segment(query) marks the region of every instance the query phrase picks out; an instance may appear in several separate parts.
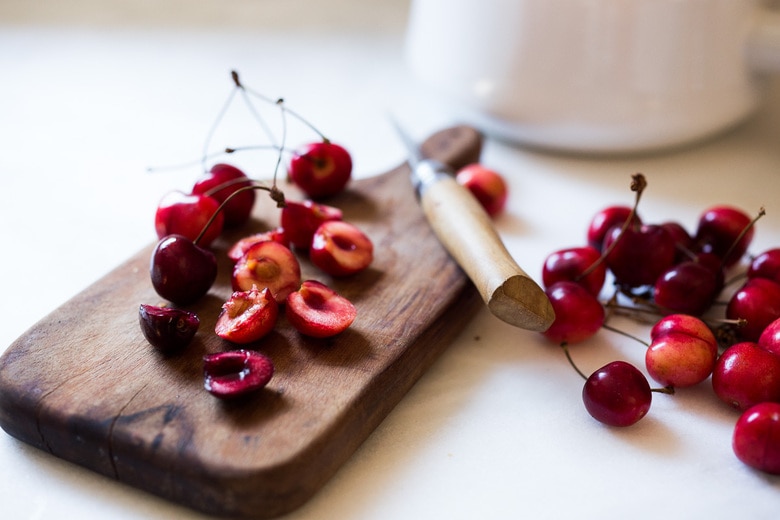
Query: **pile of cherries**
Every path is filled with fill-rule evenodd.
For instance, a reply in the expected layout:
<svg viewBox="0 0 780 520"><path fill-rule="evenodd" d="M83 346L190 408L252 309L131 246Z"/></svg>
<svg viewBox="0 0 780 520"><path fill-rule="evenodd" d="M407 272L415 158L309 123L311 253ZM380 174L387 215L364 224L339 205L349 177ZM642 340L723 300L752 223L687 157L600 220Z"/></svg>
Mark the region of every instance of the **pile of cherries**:
<svg viewBox="0 0 780 520"><path fill-rule="evenodd" d="M355 225L344 220L340 209L322 201L343 191L352 178L352 158L345 148L332 142L301 117L284 106L282 100L270 100L244 86L233 71L232 76L235 88L249 102L249 96L278 105L282 116L293 115L318 134L319 141L309 143L294 151L271 145L278 153L277 168L283 153L290 153L286 177L308 197L303 200L287 200L276 184L276 173L270 186L251 178L234 165L216 163L196 181L189 192L175 191L164 196L158 206L155 217L155 228L159 241L153 251L150 263L151 282L158 295L169 302L161 305L141 304L138 310L142 332L152 346L164 353L178 352L192 341L200 326L200 317L184 308L205 296L216 281L218 261L211 245L226 230L243 228L250 219L258 190L267 192L280 211L278 228L244 236L226 252L233 266L231 277L233 293L223 304L213 332L230 345L226 351L204 356L204 387L219 398L231 398L259 390L269 382L273 374L273 360L248 345L255 344L273 330L282 311L290 325L303 335L319 338L332 337L345 331L355 320L358 312L351 302L320 281L302 279L299 255L307 255L312 265L331 277L348 277L365 270L373 261L373 241ZM475 163L460 170L455 178L476 196L491 216L503 211L507 195L506 185L499 174Z"/></svg>
<svg viewBox="0 0 780 520"><path fill-rule="evenodd" d="M770 249L755 256L746 254L754 236L756 221L765 214L762 207L755 218L736 208L719 204L701 213L695 232L689 233L679 222L645 223L636 210L647 181L642 174L632 176L632 189L637 195L633 207L617 205L604 208L594 216L587 231L586 245L557 250L547 257L542 269L542 280L557 317L544 336L563 347L569 362L585 380L582 396L585 407L594 419L612 426L630 426L641 419L649 412L653 392L674 393L675 389L693 386L710 379L715 396L741 413L733 433L732 446L737 457L747 465L771 473L780 473L780 248ZM603 328L615 330L606 322L611 314L624 314L653 324L647 342L635 337L646 346L645 371L660 387L653 389L642 371L623 360L613 361L589 375L582 374L573 362L567 346L590 338ZM615 288L605 301L600 299L609 276Z"/></svg>

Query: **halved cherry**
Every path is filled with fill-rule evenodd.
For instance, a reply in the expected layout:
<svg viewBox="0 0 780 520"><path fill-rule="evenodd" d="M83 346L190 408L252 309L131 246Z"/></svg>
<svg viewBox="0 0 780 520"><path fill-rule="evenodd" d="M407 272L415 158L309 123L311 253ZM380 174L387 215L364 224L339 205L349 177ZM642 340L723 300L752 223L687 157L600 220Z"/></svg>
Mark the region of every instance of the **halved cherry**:
<svg viewBox="0 0 780 520"><path fill-rule="evenodd" d="M245 344L257 341L270 332L275 326L278 316L278 304L267 287L261 290L254 286L248 291L236 291L231 296L222 306L222 310L216 322L215 331L219 337L237 344Z"/></svg>
<svg viewBox="0 0 780 520"><path fill-rule="evenodd" d="M275 241L289 248L290 243L285 234L283 229L281 227L271 230L250 235L239 240L228 250L227 255L233 262L237 262L246 252L251 246L257 243L267 241Z"/></svg>
<svg viewBox="0 0 780 520"><path fill-rule="evenodd" d="M198 317L195 313L181 309L142 304L139 308L139 321L143 335L154 348L163 353L171 353L186 347L192 340L198 330L200 322Z"/></svg>
<svg viewBox="0 0 780 520"><path fill-rule="evenodd" d="M291 180L311 198L317 199L333 195L342 191L350 179L352 170L352 160L350 154L343 147L329 141L322 141L305 145L294 154L290 162L288 173Z"/></svg>
<svg viewBox="0 0 780 520"><path fill-rule="evenodd" d="M314 234L309 252L309 256L312 263L326 273L333 276L346 276L354 274L368 267L373 260L373 242L359 228L350 223L342 221L327 221L320 225Z"/></svg>
<svg viewBox="0 0 780 520"><path fill-rule="evenodd" d="M335 207L317 203L307 200L302 202L294 201L286 201L285 206L281 211L281 226L291 244L299 249L309 249L314 233L323 222L333 220L341 220L343 216L342 211Z"/></svg>
<svg viewBox="0 0 780 520"><path fill-rule="evenodd" d="M206 390L216 397L224 399L237 397L260 389L266 386L274 374L274 367L271 359L256 350L238 350L208 354L203 358L204 366L204 386Z"/></svg>
<svg viewBox="0 0 780 520"><path fill-rule="evenodd" d="M275 299L278 303L283 303L289 294L299 287L301 280L300 264L291 250L278 242L270 241L255 243L246 252L235 264L232 277L232 287L234 291L249 291L253 286L268 288Z"/></svg>
<svg viewBox="0 0 780 520"><path fill-rule="evenodd" d="M301 285L299 289L289 294L287 298L286 315L288 320L294 328L304 335L320 338L330 337L340 333L347 329L353 322L357 313L356 309L350 301L322 283L314 280L306 280Z"/></svg>

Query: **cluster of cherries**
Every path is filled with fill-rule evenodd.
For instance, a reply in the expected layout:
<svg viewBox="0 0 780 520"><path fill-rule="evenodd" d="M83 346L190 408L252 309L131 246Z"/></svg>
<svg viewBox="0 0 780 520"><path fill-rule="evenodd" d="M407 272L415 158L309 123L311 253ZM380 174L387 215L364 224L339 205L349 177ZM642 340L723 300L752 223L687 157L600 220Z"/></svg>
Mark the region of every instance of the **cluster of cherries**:
<svg viewBox="0 0 780 520"><path fill-rule="evenodd" d="M373 244L370 238L355 225L344 220L341 209L321 201L343 191L352 178L352 160L348 150L326 138L309 123L284 107L281 100L276 101L283 115L293 114L317 133L320 139L290 153L286 176L307 196L303 201L287 200L275 181L269 186L251 178L235 166L223 163L214 164L193 186L190 192L173 191L162 198L155 214L155 228L159 241L153 251L150 264L151 282L158 295L173 305L139 305L139 320L144 336L158 350L167 353L179 351L192 341L200 325L200 317L184 308L208 294L217 277L217 258L210 245L227 229L240 229L250 220L258 190L266 191L280 210L279 227L239 239L226 253L233 266L231 280L233 293L223 304L215 326L215 334L229 343L230 349L204 356L205 389L219 398L231 398L264 388L273 375L273 360L247 345L256 343L273 330L282 311L290 325L303 335L319 338L333 337L350 327L357 315L355 305L322 282L313 279L303 280L298 255L305 254L313 265L331 277L347 277L365 270L373 262ZM491 216L503 210L507 194L506 186L499 174L475 163L460 170L455 178L473 193ZM245 88L234 71L232 75L236 90L269 101L264 97ZM279 158L287 150L278 145Z"/></svg>
<svg viewBox="0 0 780 520"><path fill-rule="evenodd" d="M632 190L637 194L634 206L608 206L594 216L587 231L587 245L559 250L546 257L541 277L557 318L544 335L563 347L569 361L585 380L582 396L585 407L594 419L612 426L630 426L644 417L649 411L653 392L674 393L675 389L697 385L710 378L713 391L720 400L741 413L734 430L732 445L737 458L750 466L771 473L780 473L780 248L767 250L756 256L746 254L754 236L756 222L764 213L763 207L753 219L738 208L720 205L707 209L700 216L695 233L689 233L679 222L645 223L636 210L647 180L640 173L632 177ZM649 342L634 338L646 345L645 372L661 386L652 389L642 370L622 360L612 362L585 376L572 361L567 346L590 338L603 328L612 329L606 322L610 313L630 315L652 323ZM615 290L606 301L599 300L609 274L613 278Z"/></svg>

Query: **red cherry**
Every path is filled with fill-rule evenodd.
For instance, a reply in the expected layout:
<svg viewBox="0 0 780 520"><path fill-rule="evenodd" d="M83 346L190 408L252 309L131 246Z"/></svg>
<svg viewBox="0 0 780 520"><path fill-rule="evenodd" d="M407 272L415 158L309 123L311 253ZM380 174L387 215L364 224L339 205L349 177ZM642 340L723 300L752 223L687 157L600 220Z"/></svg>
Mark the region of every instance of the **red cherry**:
<svg viewBox="0 0 780 520"><path fill-rule="evenodd" d="M780 284L780 248L775 248L763 252L755 257L751 262L747 271L748 278L766 278L774 281Z"/></svg>
<svg viewBox="0 0 780 520"><path fill-rule="evenodd" d="M758 340L758 345L762 348L779 356L780 356L780 318L770 323L763 331Z"/></svg>
<svg viewBox="0 0 780 520"><path fill-rule="evenodd" d="M196 244L189 238L179 235L172 235L162 239L154 249L150 263L150 275L153 286L160 296L178 305L186 305L194 302L206 294L216 279L217 273L217 263L214 253Z"/></svg>
<svg viewBox="0 0 780 520"><path fill-rule="evenodd" d="M741 319L746 320L746 324L737 331L740 337L748 341L757 341L764 330L769 324L780 317L780 284L765 278L749 278L744 285L733 294L727 306L726 315L729 319Z"/></svg>
<svg viewBox="0 0 780 520"><path fill-rule="evenodd" d="M702 262L691 260L687 260L672 266L660 275L654 286L654 295L655 303L665 312L689 314L697 316L701 315L712 306L722 287L722 271L715 271Z"/></svg>
<svg viewBox="0 0 780 520"><path fill-rule="evenodd" d="M203 359L204 369L204 386L206 390L216 397L223 399L235 398L257 391L266 386L273 376L274 368L271 359L257 351L249 350L233 350L235 351L220 352L206 355Z"/></svg>
<svg viewBox="0 0 780 520"><path fill-rule="evenodd" d="M214 165L207 174L197 181L192 189L192 193L198 195L208 195L221 204L232 194L243 187L251 186L252 182L243 171L229 164L220 163ZM223 207L224 226L232 228L242 227L248 220L255 202L255 190L245 190L233 196Z"/></svg>
<svg viewBox="0 0 780 520"><path fill-rule="evenodd" d="M728 206L715 206L705 211L700 217L695 237L695 241L703 251L713 253L723 259L725 268L733 265L740 260L747 250L754 234L751 217L739 209ZM743 230L747 230L741 237ZM728 253L728 258L723 257Z"/></svg>
<svg viewBox="0 0 780 520"><path fill-rule="evenodd" d="M494 217L501 213L505 207L508 194L508 188L502 176L495 171L487 168L480 164L470 164L457 171L455 178L457 182L468 189L476 198L489 216Z"/></svg>
<svg viewBox="0 0 780 520"><path fill-rule="evenodd" d="M687 256L695 249L693 239L685 228L680 223L672 221L661 223L661 225L672 237L674 241L677 253L676 256L676 261L681 261L690 257Z"/></svg>
<svg viewBox="0 0 780 520"><path fill-rule="evenodd" d="M780 404L768 402L757 404L751 407L742 414L735 425L732 441L732 447L735 454L740 461L755 469L773 474L780 474Z"/></svg>
<svg viewBox="0 0 780 520"><path fill-rule="evenodd" d="M352 169L352 160L350 154L342 147L327 140L306 145L293 154L289 167L289 178L312 199L318 199L334 195L343 190L351 177Z"/></svg>
<svg viewBox="0 0 780 520"><path fill-rule="evenodd" d="M335 207L307 200L302 202L292 201L287 201L281 212L281 227L290 243L297 249L309 249L314 233L323 222L331 220L342 220L342 211Z"/></svg>
<svg viewBox="0 0 780 520"><path fill-rule="evenodd" d="M301 274L300 265L294 254L285 246L273 241L267 241L253 244L235 264L232 276L232 286L234 291L249 291L254 287L268 288L278 303L283 303L289 293L297 289L301 281Z"/></svg>
<svg viewBox="0 0 780 520"><path fill-rule="evenodd" d="M595 296L599 295L603 287L606 277L606 266L605 262L599 262L602 253L590 246L561 249L552 253L546 258L542 271L543 286L548 287L559 281L567 280L577 282ZM587 271L587 276L581 276ZM598 262L600 263L593 267Z"/></svg>
<svg viewBox="0 0 780 520"><path fill-rule="evenodd" d="M622 427L633 425L645 416L649 411L652 400L652 391L646 378L636 367L623 361L614 361L599 369L589 376L583 388L582 395L583 401L587 410L593 418L607 425Z"/></svg>
<svg viewBox="0 0 780 520"><path fill-rule="evenodd" d="M354 225L343 221L334 220L322 223L314 234L309 252L309 257L312 263L324 272L332 276L340 277L352 275L365 269L373 262L373 244L367 235Z"/></svg>
<svg viewBox="0 0 780 520"><path fill-rule="evenodd" d="M218 317L215 329L217 336L237 344L245 344L257 341L269 333L275 326L280 308L268 288L260 290L254 285L249 291L235 291L223 305L221 313Z"/></svg>
<svg viewBox="0 0 780 520"><path fill-rule="evenodd" d="M568 281L559 281L547 288L546 292L555 313L555 319L553 323L543 334L549 339L557 343L571 344L583 341L594 335L603 326L605 315L604 308L595 296L582 286L574 282Z"/></svg>
<svg viewBox="0 0 780 520"><path fill-rule="evenodd" d="M630 226L624 230L616 226L609 231L604 242L604 248L609 250L606 256L607 267L612 271L617 283L630 287L636 287L654 284L660 275L674 264L676 253L674 239L663 227L656 225L642 225L640 226Z"/></svg>
<svg viewBox="0 0 780 520"><path fill-rule="evenodd" d="M587 241L589 245L599 251L603 251L603 243L608 232L614 227L621 227L627 221L631 214L632 208L625 206L610 206L600 211L592 218L587 231ZM634 224L641 224L639 217L635 215L634 220Z"/></svg>
<svg viewBox="0 0 780 520"><path fill-rule="evenodd" d="M217 213L219 207L219 202L214 198L198 194L189 195L178 191L174 191L165 195L159 203L155 217L155 228L159 239L175 234L181 235L195 241L215 213L216 217L206 230L198 241L198 246L207 247L221 234L224 218L221 212Z"/></svg>
<svg viewBox="0 0 780 520"><path fill-rule="evenodd" d="M331 337L344 331L351 325L356 317L357 312L353 304L348 300L320 282L312 280L306 280L301 285L299 289L289 294L286 303L286 315L288 320L294 328L304 335L319 338Z"/></svg>
<svg viewBox="0 0 780 520"><path fill-rule="evenodd" d="M780 402L780 357L761 348L756 343L748 342L742 342L733 345L725 350L717 360L712 376L712 387L719 399L737 409L744 410L756 404L769 401L774 402Z"/></svg>
<svg viewBox="0 0 780 520"><path fill-rule="evenodd" d="M652 342L646 353L645 361L648 373L656 381L665 386L680 387L692 386L702 382L710 376L715 366L718 350L716 338L708 326L701 320L692 316L681 314L675 314L661 318L652 329L650 335Z"/></svg>

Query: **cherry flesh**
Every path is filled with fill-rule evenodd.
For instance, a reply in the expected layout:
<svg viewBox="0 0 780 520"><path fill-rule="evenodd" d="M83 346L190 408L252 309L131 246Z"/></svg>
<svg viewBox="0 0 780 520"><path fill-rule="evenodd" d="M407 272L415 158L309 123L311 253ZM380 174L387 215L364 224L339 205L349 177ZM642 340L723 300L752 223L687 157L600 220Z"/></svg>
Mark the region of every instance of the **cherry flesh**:
<svg viewBox="0 0 780 520"><path fill-rule="evenodd" d="M235 264L232 276L232 286L234 291L249 291L253 287L268 288L277 303L283 303L291 292L297 289L301 282L301 271L299 262L291 250L283 245L273 241L267 241L253 244Z"/></svg>
<svg viewBox="0 0 780 520"><path fill-rule="evenodd" d="M489 169L478 163L474 163L465 166L456 172L455 178L458 183L468 189L476 198L489 216L495 217L502 213L505 207L508 194L508 188L502 176L494 170Z"/></svg>
<svg viewBox="0 0 780 520"><path fill-rule="evenodd" d="M756 404L769 401L774 402L780 402L780 357L761 348L754 342L741 342L731 346L724 351L718 359L714 368L712 376L712 383L713 389L720 400L733 407L740 410L745 410Z"/></svg>
<svg viewBox="0 0 780 520"><path fill-rule="evenodd" d="M220 234L223 228L224 218L221 212L217 213L220 203L214 198L200 194L188 194L178 191L174 191L164 195L159 204L155 216L155 229L159 239L175 234L184 236L193 241L198 240L198 244L203 247L208 247ZM217 215L199 239L198 238L215 213Z"/></svg>
<svg viewBox="0 0 780 520"><path fill-rule="evenodd" d="M240 349L231 351L208 354L203 358L204 370L204 386L206 390L216 397L223 399L234 398L258 391L267 385L274 373L274 366L271 359L257 351Z"/></svg>
<svg viewBox="0 0 780 520"><path fill-rule="evenodd" d="M733 294L727 306L726 315L729 319L738 320L746 320L745 324L736 331L742 339L749 341L757 341L764 330L769 324L780 317L780 284L765 278L749 278L744 285Z"/></svg>
<svg viewBox="0 0 780 520"><path fill-rule="evenodd" d="M689 387L702 382L710 376L714 368L718 352L717 340L711 330L703 321L690 315L674 314L663 318L655 324L650 333L651 344L646 351L645 363L649 375L661 385L675 387Z"/></svg>
<svg viewBox="0 0 780 520"><path fill-rule="evenodd" d="M288 175L291 181L295 184L312 199L319 199L334 195L342 191L351 178L352 168L352 160L348 151L341 146L328 141L322 141L305 145L293 155L289 165Z"/></svg>
<svg viewBox="0 0 780 520"><path fill-rule="evenodd" d="M235 291L223 305L215 327L216 334L221 338L237 344L245 344L257 341L269 333L275 326L279 312L279 306L267 287L261 290L254 286L248 291Z"/></svg>
<svg viewBox="0 0 780 520"><path fill-rule="evenodd" d="M179 235L170 235L159 241L152 254L150 264L150 273L152 284L158 295L178 305L183 306L194 302L206 294L216 280L217 272L217 262L214 253L196 244L189 238Z"/></svg>
<svg viewBox="0 0 780 520"><path fill-rule="evenodd" d="M200 321L195 313L180 309L142 304L139 308L139 322L143 335L154 348L163 353L172 353L182 349L191 343L199 327Z"/></svg>
<svg viewBox="0 0 780 520"><path fill-rule="evenodd" d="M221 204L235 192L243 187L252 185L251 181L244 172L234 166L223 163L218 163L211 167L208 173L196 182L193 187L192 193L198 195L207 195L214 199ZM224 218L224 228L237 228L246 224L250 217L256 199L254 190L244 190L234 196L223 206L222 211Z"/></svg>
<svg viewBox="0 0 780 520"><path fill-rule="evenodd" d="M311 246L309 250L309 257L312 263L327 274L337 277L350 276L365 269L373 262L373 244L369 237L353 224L338 220L334 220L322 223L313 236Z"/></svg>
<svg viewBox="0 0 780 520"><path fill-rule="evenodd" d="M574 344L585 340L593 336L602 327L605 317L604 308L595 296L578 283L563 280L555 283L545 290L555 313L555 319L551 326L542 334L550 340L560 344Z"/></svg>
<svg viewBox="0 0 780 520"><path fill-rule="evenodd" d="M335 207L307 200L302 202L294 201L287 201L281 212L281 226L288 240L294 247L305 250L309 248L315 232L323 222L331 220L342 220L343 214L341 210Z"/></svg>
<svg viewBox="0 0 780 520"><path fill-rule="evenodd" d="M601 253L591 246L585 246L562 249L554 252L547 257L543 266L542 273L543 286L548 287L559 281L570 280L580 284L595 296L599 295L604 285L606 278L606 264L600 261Z"/></svg>
<svg viewBox="0 0 780 520"><path fill-rule="evenodd" d="M647 414L650 408L652 400L652 391L646 378L635 366L623 361L614 361L597 370L587 378L582 393L583 402L590 415L598 421L611 426L623 427L635 424Z"/></svg>
<svg viewBox="0 0 780 520"><path fill-rule="evenodd" d="M317 338L324 338L336 335L347 329L355 320L357 313L356 309L350 301L320 282L313 280L306 280L301 285L299 289L289 294L286 303L286 316L291 325L302 334Z"/></svg>
<svg viewBox="0 0 780 520"><path fill-rule="evenodd" d="M732 439L732 447L735 454L740 461L752 468L772 474L780 474L780 403L766 402L753 405L741 415L735 426Z"/></svg>

